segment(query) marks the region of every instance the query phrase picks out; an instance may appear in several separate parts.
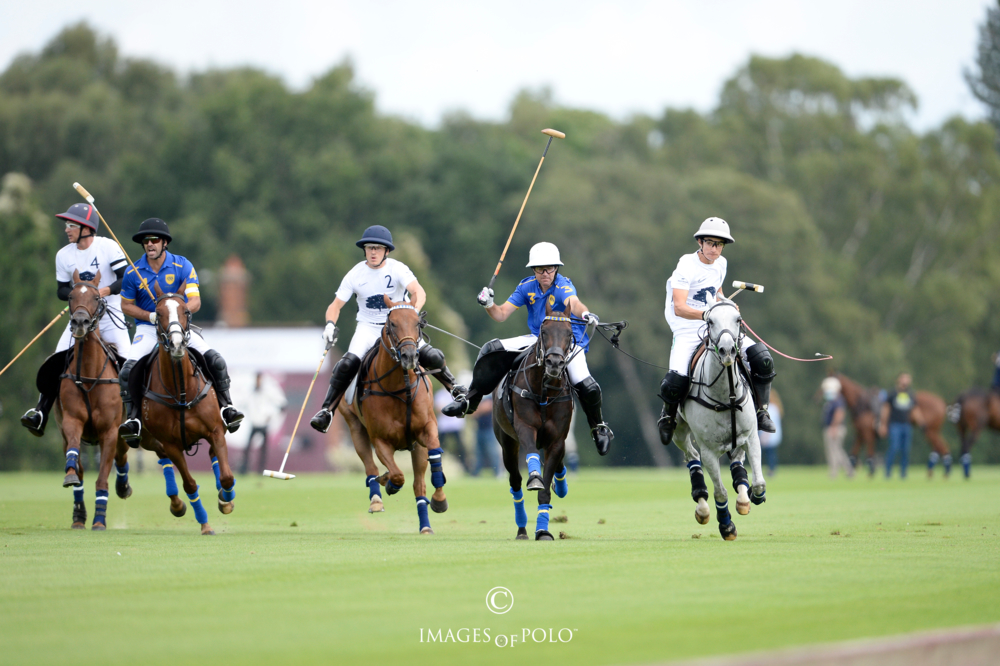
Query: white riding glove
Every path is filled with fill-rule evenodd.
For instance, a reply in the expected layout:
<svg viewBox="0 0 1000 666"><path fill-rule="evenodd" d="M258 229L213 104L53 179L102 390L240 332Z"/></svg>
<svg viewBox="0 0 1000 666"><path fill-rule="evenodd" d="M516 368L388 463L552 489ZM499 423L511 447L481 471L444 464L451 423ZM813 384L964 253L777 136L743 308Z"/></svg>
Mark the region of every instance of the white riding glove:
<svg viewBox="0 0 1000 666"><path fill-rule="evenodd" d="M331 321L327 321L322 336L328 345L329 346L333 346L336 342L339 335L339 331L336 325Z"/></svg>
<svg viewBox="0 0 1000 666"><path fill-rule="evenodd" d="M494 305L494 290L488 287L484 287L478 295L477 298L478 303L485 308L488 308Z"/></svg>
<svg viewBox="0 0 1000 666"><path fill-rule="evenodd" d="M155 326L156 325L157 317L155 311L151 312L149 312L148 318L149 322Z"/></svg>
<svg viewBox="0 0 1000 666"><path fill-rule="evenodd" d="M585 311L582 316L582 318L588 325L592 325L596 326L599 322L599 317L595 314L588 311Z"/></svg>

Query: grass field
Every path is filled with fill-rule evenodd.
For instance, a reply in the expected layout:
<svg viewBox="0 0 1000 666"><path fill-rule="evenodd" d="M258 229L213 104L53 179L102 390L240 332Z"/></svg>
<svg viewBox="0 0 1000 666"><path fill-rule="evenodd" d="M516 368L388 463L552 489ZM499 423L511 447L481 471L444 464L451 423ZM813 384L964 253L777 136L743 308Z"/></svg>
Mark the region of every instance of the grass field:
<svg viewBox="0 0 1000 666"><path fill-rule="evenodd" d="M552 524L571 538L549 542L514 542L513 508L504 482L456 478L447 485L451 510L430 516L437 535L420 537L411 489L386 499L386 514L367 515L367 494L360 476L304 476L288 482L252 477L238 479L236 512L222 517L211 500L206 506L218 536L200 537L191 511L181 520L170 516L159 474L132 475L135 494L126 502L111 496L107 532L70 531L71 497L55 474L0 474L0 661L6 664L94 663L185 664L367 663L394 664L510 663L512 659L540 658L578 664L654 662L1000 621L1000 512L997 508L1000 469L977 467L972 479L926 480L918 466L909 480L828 480L821 468L785 468L769 482L767 503L736 519L739 540L722 542L714 516L707 527L695 523L686 471L587 471L572 479L568 498L554 501L554 517L565 513L569 522ZM428 630L465 637L460 628L489 630L490 643L428 642ZM486 592L497 585L510 589L515 601L510 612L497 616L486 609ZM497 647L500 635L518 637L514 646ZM534 497L527 497L530 532L534 519ZM570 642L558 642L559 629L573 630ZM87 489L88 511L93 512L92 476Z"/></svg>

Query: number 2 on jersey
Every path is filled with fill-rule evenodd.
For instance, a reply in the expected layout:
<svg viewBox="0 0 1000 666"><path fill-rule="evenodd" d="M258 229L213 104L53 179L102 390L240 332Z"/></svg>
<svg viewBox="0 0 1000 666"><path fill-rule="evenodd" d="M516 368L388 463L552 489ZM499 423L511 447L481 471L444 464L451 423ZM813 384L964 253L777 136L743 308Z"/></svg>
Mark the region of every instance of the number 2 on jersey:
<svg viewBox="0 0 1000 666"><path fill-rule="evenodd" d="M392 280L392 276L390 275L386 275L387 283L386 289L389 290L393 289Z"/></svg>

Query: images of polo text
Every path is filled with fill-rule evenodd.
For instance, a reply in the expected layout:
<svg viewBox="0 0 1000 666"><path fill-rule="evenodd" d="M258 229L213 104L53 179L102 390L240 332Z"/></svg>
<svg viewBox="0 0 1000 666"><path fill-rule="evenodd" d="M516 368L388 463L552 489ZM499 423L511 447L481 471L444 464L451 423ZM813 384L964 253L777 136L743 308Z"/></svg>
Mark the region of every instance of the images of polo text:
<svg viewBox="0 0 1000 666"><path fill-rule="evenodd" d="M522 628L519 633L508 634L499 632L490 628L481 628L439 629L435 630L420 628L420 643L476 643L487 644L491 643L500 648L513 647L520 644L545 643L568 643L572 641L577 630L568 628L555 629L551 628Z"/></svg>

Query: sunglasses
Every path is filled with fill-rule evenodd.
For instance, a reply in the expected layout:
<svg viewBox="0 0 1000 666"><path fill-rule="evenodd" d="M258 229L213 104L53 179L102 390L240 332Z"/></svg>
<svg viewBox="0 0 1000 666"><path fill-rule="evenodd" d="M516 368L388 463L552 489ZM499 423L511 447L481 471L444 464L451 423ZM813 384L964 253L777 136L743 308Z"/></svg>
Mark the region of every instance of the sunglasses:
<svg viewBox="0 0 1000 666"><path fill-rule="evenodd" d="M80 229L82 225L75 223L69 222L65 222L65 227L67 230L72 229Z"/></svg>
<svg viewBox="0 0 1000 666"><path fill-rule="evenodd" d="M535 273L541 275L554 273L556 270L556 266L551 266L547 267L534 267L533 269Z"/></svg>
<svg viewBox="0 0 1000 666"><path fill-rule="evenodd" d="M151 244L156 244L162 241L162 239L158 237L146 237L141 240L141 245L146 246L144 245Z"/></svg>
<svg viewBox="0 0 1000 666"><path fill-rule="evenodd" d="M702 239L702 242L707 246L711 248L718 248L720 249L724 247L726 243L723 241L715 241L707 239Z"/></svg>
<svg viewBox="0 0 1000 666"><path fill-rule="evenodd" d="M386 246L379 244L366 244L363 248L367 251L379 249L386 249Z"/></svg>

